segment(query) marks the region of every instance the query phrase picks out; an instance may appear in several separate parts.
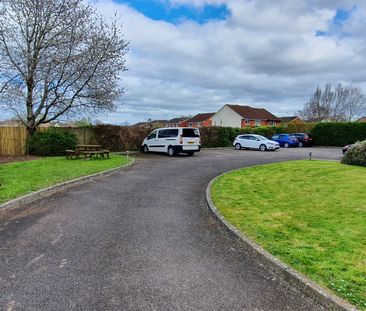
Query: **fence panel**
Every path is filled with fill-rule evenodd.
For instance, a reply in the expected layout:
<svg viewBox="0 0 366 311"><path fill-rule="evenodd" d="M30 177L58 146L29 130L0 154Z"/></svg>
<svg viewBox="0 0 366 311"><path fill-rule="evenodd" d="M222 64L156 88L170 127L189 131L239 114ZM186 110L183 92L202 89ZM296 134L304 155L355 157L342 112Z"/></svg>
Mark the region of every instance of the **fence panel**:
<svg viewBox="0 0 366 311"><path fill-rule="evenodd" d="M26 148L27 132L25 127L0 127L0 156L20 156L26 154ZM52 129L64 131L75 134L78 140L79 144L95 144L95 137L93 128L54 128ZM49 129L42 127L38 130L43 131Z"/></svg>
<svg viewBox="0 0 366 311"><path fill-rule="evenodd" d="M9 156L20 156L25 154L27 133L25 127L0 127L0 155Z"/></svg>

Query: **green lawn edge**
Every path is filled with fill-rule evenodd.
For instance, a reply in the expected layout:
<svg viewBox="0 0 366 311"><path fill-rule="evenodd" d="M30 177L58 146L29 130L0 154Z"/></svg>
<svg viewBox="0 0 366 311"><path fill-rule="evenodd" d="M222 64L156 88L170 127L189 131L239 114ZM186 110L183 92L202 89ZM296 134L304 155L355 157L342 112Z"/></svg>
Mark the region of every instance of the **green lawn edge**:
<svg viewBox="0 0 366 311"><path fill-rule="evenodd" d="M333 161L307 161L301 160L255 166L232 171L217 178L210 187L212 200L219 212L234 226L269 252L319 284L363 310L366 310L366 193L366 168L341 164Z"/></svg>
<svg viewBox="0 0 366 311"><path fill-rule="evenodd" d="M0 205L11 200L64 182L99 173L127 165L133 162L133 158L111 153L109 159L93 159L89 160L79 159L67 159L64 157L47 157L29 161L0 164Z"/></svg>

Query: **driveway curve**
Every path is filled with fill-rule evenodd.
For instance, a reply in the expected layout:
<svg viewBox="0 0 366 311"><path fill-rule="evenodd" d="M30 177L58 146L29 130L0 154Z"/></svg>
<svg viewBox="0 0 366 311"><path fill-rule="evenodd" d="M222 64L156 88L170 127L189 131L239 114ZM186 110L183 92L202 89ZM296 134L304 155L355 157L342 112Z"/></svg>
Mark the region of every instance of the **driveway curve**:
<svg viewBox="0 0 366 311"><path fill-rule="evenodd" d="M24 310L116 310L128 311L173 310L213 311L218 310L322 310L320 306L298 292L283 280L276 279L244 250L238 241L231 238L221 226L213 220L205 200L205 190L210 180L219 174L240 167L273 162L307 158L310 150L315 158L338 159L341 155L340 150L329 148L282 149L277 152L236 151L229 149L218 149L204 150L195 157L180 156L172 158L157 154L137 155L136 165L109 175L95 178L91 181L72 187L20 209L0 212L0 309L9 311Z"/></svg>

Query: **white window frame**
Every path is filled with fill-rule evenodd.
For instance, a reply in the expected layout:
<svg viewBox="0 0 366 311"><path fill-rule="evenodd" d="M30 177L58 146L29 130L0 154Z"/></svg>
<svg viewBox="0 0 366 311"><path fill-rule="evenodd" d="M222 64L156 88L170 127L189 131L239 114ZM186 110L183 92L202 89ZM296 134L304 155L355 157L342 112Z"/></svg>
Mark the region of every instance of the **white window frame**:
<svg viewBox="0 0 366 311"><path fill-rule="evenodd" d="M255 120L255 126L257 127L261 126L261 120Z"/></svg>

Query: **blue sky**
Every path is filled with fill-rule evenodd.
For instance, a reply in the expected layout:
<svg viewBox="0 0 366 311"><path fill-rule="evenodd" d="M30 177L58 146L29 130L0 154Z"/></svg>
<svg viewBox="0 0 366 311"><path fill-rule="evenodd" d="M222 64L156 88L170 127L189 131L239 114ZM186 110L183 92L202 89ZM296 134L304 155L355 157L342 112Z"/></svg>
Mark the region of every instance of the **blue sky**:
<svg viewBox="0 0 366 311"><path fill-rule="evenodd" d="M168 119L179 116L216 111L226 104L238 104L265 108L279 116L294 115L301 109L318 85L323 86L328 83L335 85L339 82L361 88L366 95L366 41L366 4L364 0L173 0L88 0L96 4L96 10L108 18L117 14L125 38L130 42L126 60L128 71L121 73L121 85L126 93L118 99L116 111L98 118L103 122L116 124L133 123L150 119ZM0 118L4 117L0 110Z"/></svg>
<svg viewBox="0 0 366 311"><path fill-rule="evenodd" d="M326 31L317 31L316 34L318 36L325 36L334 35L343 37L348 35L342 29L344 24L352 17L352 14L358 9L355 7L352 8L347 10L348 9L337 9L334 16L329 22L329 29Z"/></svg>
<svg viewBox="0 0 366 311"><path fill-rule="evenodd" d="M175 24L183 22L181 21L190 20L202 24L212 20L218 20L225 19L230 13L226 5L222 4L218 5L203 5L202 7L198 7L191 5L169 5L166 1L158 0L118 0L119 3L126 4L150 18L154 20L163 20Z"/></svg>

